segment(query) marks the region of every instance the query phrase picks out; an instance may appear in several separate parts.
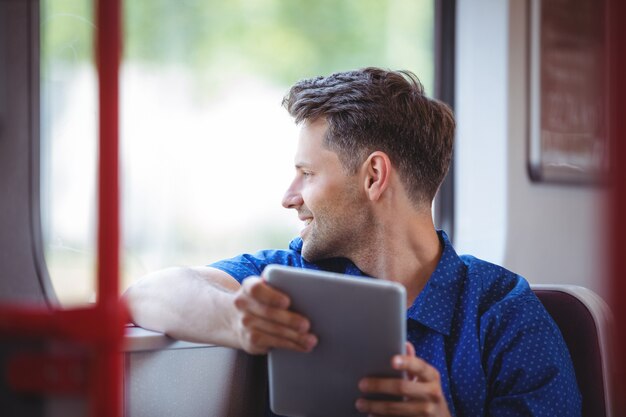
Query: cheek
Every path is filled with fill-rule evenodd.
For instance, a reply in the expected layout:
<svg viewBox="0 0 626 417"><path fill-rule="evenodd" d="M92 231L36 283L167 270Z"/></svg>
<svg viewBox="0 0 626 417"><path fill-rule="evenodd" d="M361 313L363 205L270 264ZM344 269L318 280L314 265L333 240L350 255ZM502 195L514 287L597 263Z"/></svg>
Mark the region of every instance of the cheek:
<svg viewBox="0 0 626 417"><path fill-rule="evenodd" d="M312 210L320 210L338 208L347 203L349 199L352 202L357 194L357 181L352 181L342 180L340 173L333 176L329 175L324 177L318 176L312 180L302 188L301 193L305 205Z"/></svg>
<svg viewBox="0 0 626 417"><path fill-rule="evenodd" d="M322 207L332 205L342 194L342 189L335 184L326 182L322 182L317 184L313 184L305 190L304 189L302 194L306 204L312 206Z"/></svg>
<svg viewBox="0 0 626 417"><path fill-rule="evenodd" d="M318 210L322 206L324 205L324 197L319 195L319 193L314 190L308 190L302 192L302 196L304 204L309 210L314 211Z"/></svg>

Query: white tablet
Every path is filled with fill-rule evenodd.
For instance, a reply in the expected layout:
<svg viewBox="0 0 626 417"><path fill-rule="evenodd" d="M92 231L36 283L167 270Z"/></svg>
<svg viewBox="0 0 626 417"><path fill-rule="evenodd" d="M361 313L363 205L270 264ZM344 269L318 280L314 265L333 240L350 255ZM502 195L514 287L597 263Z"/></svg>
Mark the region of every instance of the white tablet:
<svg viewBox="0 0 626 417"><path fill-rule="evenodd" d="M391 368L391 359L395 354L405 353L406 327L406 296L404 287L398 283L363 277L354 277L340 274L274 265L269 265L262 274L269 284L290 296L291 300L291 309L307 317L311 323L311 332L318 337L318 344L309 354L282 349L272 349L268 355L268 367L270 391L270 407L274 413L286 416L327 417L363 416L355 409L355 401L363 395L358 388L358 381L365 376L402 377L401 373Z"/></svg>

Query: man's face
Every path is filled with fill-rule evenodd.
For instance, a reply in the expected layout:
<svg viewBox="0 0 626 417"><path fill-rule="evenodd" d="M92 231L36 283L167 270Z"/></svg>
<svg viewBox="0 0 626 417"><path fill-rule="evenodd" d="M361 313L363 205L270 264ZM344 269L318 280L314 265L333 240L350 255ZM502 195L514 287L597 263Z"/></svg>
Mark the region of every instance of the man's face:
<svg viewBox="0 0 626 417"><path fill-rule="evenodd" d="M351 258L365 241L366 232L371 223L371 216L359 174L351 175L346 174L336 153L328 149L323 145L327 124L323 118L311 123L304 123L301 128L295 159L296 176L284 196L282 203L284 207L297 210L299 218L306 223L300 234L304 244L302 254L309 261L338 257Z"/></svg>

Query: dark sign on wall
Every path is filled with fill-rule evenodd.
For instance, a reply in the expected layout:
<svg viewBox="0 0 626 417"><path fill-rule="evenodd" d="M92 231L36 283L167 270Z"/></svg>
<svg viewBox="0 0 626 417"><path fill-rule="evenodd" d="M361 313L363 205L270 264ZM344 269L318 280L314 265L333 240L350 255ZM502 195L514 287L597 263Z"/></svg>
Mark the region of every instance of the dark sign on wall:
<svg viewBox="0 0 626 417"><path fill-rule="evenodd" d="M529 169L532 180L585 183L600 181L606 176L609 166L607 111L608 54L607 49L607 9L605 0L532 0L530 14L530 38Z"/></svg>

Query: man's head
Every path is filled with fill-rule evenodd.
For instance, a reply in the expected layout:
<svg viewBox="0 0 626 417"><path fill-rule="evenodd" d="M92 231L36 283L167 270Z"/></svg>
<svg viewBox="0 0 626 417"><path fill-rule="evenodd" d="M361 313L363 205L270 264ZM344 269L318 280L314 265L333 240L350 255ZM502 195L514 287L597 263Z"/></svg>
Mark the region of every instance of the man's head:
<svg viewBox="0 0 626 417"><path fill-rule="evenodd" d="M362 237L367 235L373 223L373 217L365 195L359 186L359 175L347 175L337 154L324 145L327 123L323 118L315 121L302 123L295 158L296 175L283 198L283 206L297 210L299 218L306 224L300 233L303 241L302 255L309 261L337 257L346 257L352 259L361 252L361 245L367 246L369 240Z"/></svg>
<svg viewBox="0 0 626 417"><path fill-rule="evenodd" d="M345 171L353 175L372 152L381 151L387 155L398 172L408 197L417 206L429 206L448 169L451 157L455 123L451 110L444 103L425 97L423 87L415 75L407 71L389 71L377 68L367 68L359 70L345 72L300 81L294 85L284 99L283 104L298 123L325 119L328 126L324 140L325 146L337 154Z"/></svg>

